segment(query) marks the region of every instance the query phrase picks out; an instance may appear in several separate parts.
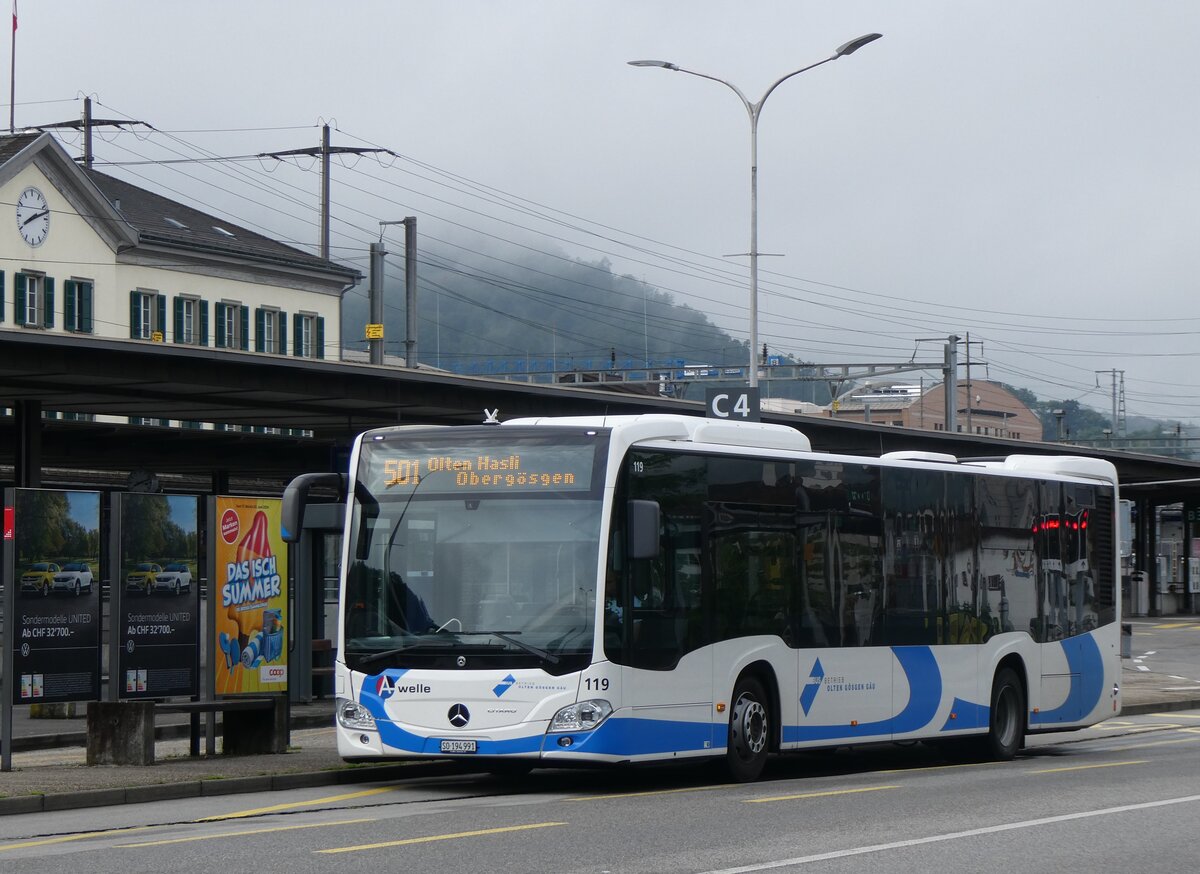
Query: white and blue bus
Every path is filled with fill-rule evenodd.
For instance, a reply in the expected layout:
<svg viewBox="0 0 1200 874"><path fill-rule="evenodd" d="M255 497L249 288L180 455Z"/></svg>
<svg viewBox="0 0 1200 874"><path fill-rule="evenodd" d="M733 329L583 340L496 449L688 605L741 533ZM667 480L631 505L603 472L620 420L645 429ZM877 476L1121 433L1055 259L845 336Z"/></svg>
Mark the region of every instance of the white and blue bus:
<svg viewBox="0 0 1200 874"><path fill-rule="evenodd" d="M1079 728L1120 712L1119 612L1115 468L1099 458L1024 455L973 461L937 453L889 453L880 458L813 452L805 435L791 427L670 415L518 419L500 425L395 427L366 432L354 444L348 481L336 671L338 751L346 758L474 757L493 770L723 757L734 779L756 779L770 753L890 741L950 741L1002 760L1015 756L1027 733ZM337 475L297 477L284 497L284 537L295 538L309 489Z"/></svg>

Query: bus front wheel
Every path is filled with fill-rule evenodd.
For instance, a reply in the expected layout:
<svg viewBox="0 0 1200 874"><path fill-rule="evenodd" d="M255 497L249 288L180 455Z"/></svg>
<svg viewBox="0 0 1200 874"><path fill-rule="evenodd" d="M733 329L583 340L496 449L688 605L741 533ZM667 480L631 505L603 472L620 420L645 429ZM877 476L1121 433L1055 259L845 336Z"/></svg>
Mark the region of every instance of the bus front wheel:
<svg viewBox="0 0 1200 874"><path fill-rule="evenodd" d="M758 779L764 767L769 753L769 740L771 728L768 700L762 685L756 677L749 676L740 678L735 688L730 716L726 763L727 769L732 779L738 782L748 782Z"/></svg>
<svg viewBox="0 0 1200 874"><path fill-rule="evenodd" d="M997 672L992 688L989 727L985 742L986 753L995 760L1005 761L1012 760L1023 744L1025 731L1025 698L1023 688L1015 671L1010 668L1004 668Z"/></svg>

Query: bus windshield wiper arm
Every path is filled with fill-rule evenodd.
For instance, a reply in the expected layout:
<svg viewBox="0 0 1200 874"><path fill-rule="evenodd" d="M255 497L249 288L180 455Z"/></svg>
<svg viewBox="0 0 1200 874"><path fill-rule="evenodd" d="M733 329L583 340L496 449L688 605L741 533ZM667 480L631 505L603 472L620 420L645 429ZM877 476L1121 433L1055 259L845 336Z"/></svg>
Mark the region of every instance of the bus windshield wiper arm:
<svg viewBox="0 0 1200 874"><path fill-rule="evenodd" d="M478 631L463 631L457 633L469 635L491 635L528 652L552 664L558 664L562 659L545 650L514 638L510 635L520 635L521 631L506 631L480 630Z"/></svg>
<svg viewBox="0 0 1200 874"><path fill-rule="evenodd" d="M415 648L419 648L426 644L419 642L414 642L398 647L370 654L362 657L358 659L358 666L360 667L395 656Z"/></svg>

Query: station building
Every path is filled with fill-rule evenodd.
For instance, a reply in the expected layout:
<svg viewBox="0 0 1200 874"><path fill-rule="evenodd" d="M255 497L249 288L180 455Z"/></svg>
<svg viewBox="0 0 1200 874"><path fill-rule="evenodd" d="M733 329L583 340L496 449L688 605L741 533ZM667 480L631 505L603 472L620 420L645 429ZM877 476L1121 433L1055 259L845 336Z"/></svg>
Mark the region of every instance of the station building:
<svg viewBox="0 0 1200 874"><path fill-rule="evenodd" d="M0 225L0 330L247 352L315 360L340 358L341 297L362 278L358 270L321 258L105 174L79 166L50 133L30 132L0 137L0 206L11 211L9 220Z"/></svg>

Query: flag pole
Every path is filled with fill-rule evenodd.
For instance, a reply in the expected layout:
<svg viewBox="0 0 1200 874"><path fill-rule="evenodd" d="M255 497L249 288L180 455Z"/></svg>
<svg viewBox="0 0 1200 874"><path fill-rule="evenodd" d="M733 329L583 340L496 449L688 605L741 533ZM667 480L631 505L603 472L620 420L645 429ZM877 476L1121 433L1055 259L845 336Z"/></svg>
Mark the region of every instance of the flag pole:
<svg viewBox="0 0 1200 874"><path fill-rule="evenodd" d="M10 84L10 133L15 133L15 47L16 33L18 25L17 8L17 0L13 0L11 55Z"/></svg>

